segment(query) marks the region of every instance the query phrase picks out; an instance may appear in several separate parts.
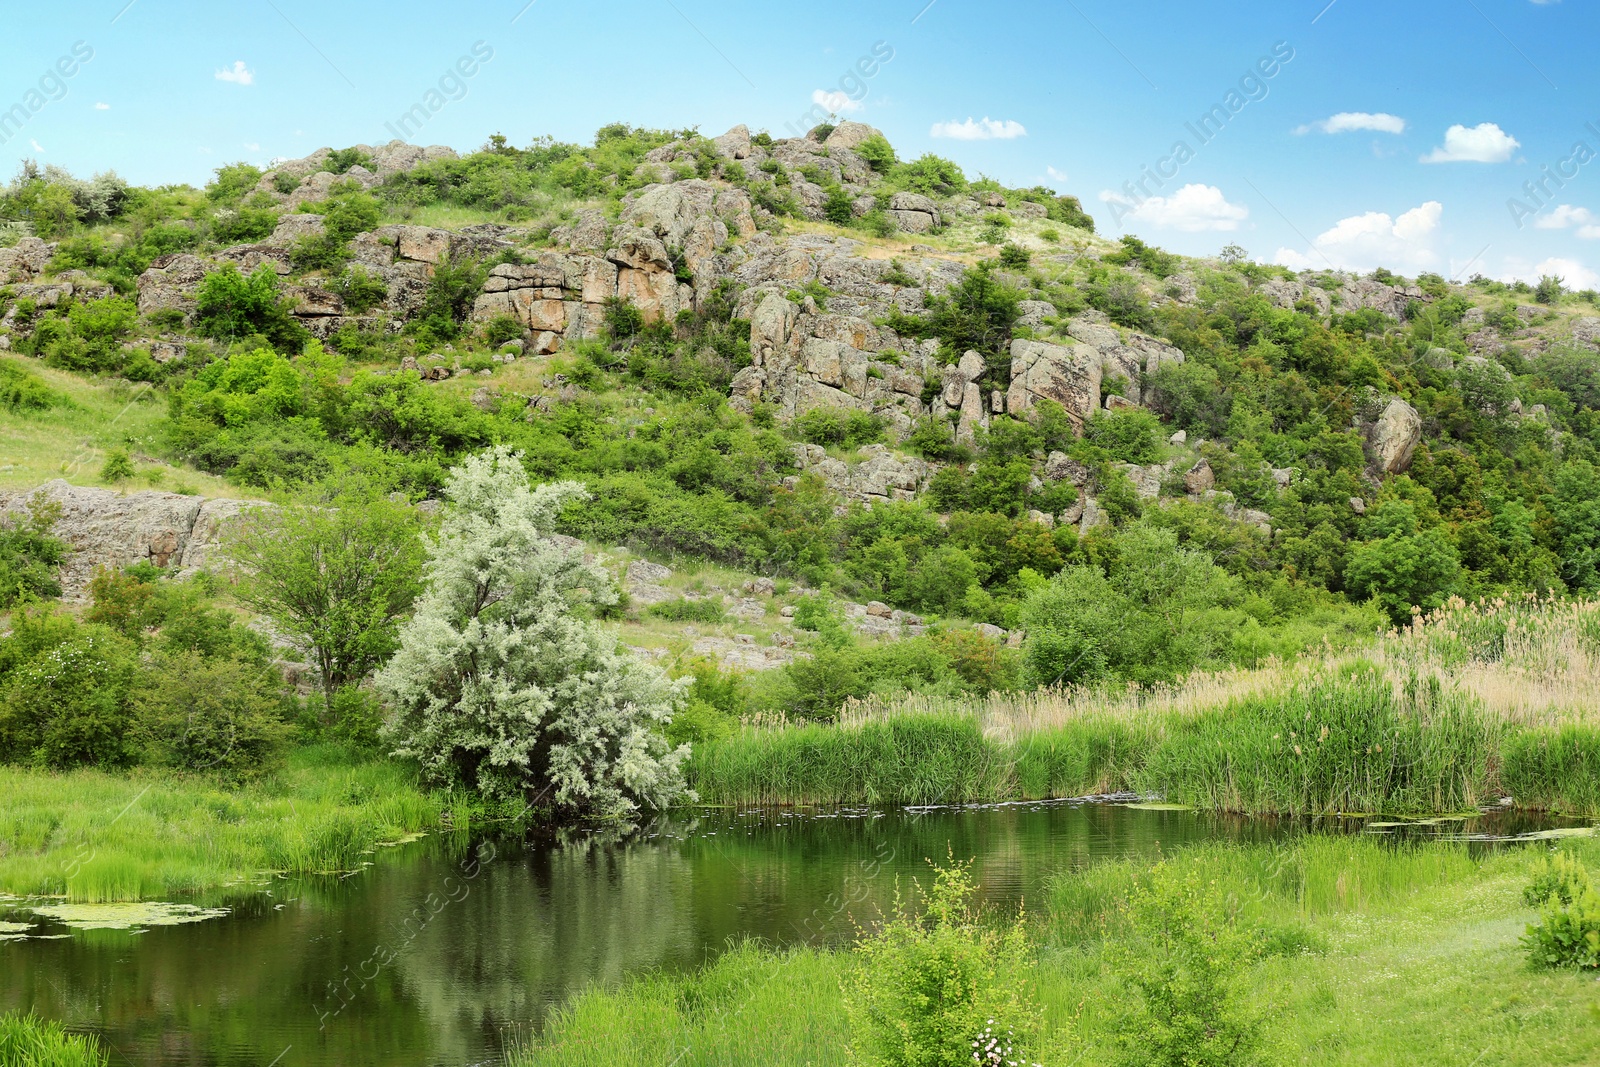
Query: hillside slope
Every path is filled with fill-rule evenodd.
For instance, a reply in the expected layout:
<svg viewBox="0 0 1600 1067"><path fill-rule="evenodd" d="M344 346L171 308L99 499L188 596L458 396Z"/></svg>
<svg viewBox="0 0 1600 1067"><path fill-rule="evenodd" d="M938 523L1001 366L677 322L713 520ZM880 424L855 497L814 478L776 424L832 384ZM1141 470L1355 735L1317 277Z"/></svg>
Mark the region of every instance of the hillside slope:
<svg viewBox="0 0 1600 1067"><path fill-rule="evenodd" d="M535 477L582 479L593 497L565 514L563 532L599 546L738 571L739 583L764 574L904 611L1027 629L1027 605L1057 572L1073 576L1066 603L1179 601L1150 638L1193 647L1148 669L1153 678L1200 663L1249 661L1464 597L1595 590L1600 532L1594 450L1600 387L1600 314L1595 295L1490 282L1288 271L1251 262L1240 248L1203 261L1097 236L1077 200L1046 189L1005 189L934 156L902 162L879 131L849 122L797 138L602 128L593 146L492 141L472 155L398 144L324 151L268 169L226 166L206 189L143 189L26 168L1 199L0 336L5 392L0 485L24 491L60 474L91 483L109 453L128 450L135 478L193 493L313 498L352 476L420 501L436 493L451 461L494 442L516 445ZM1144 652L1100 649L1065 674L1124 673Z"/></svg>

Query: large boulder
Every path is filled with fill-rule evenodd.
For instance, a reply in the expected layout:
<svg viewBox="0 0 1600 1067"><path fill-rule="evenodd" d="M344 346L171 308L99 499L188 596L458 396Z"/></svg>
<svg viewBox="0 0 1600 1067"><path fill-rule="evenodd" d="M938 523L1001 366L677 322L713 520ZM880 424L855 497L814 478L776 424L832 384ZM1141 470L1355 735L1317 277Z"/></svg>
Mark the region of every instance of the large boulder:
<svg viewBox="0 0 1600 1067"><path fill-rule="evenodd" d="M902 192L893 195L890 202L889 214L899 228L909 233L921 233L929 231L940 224L941 218L937 206L929 197L914 193Z"/></svg>
<svg viewBox="0 0 1600 1067"><path fill-rule="evenodd" d="M1102 374L1102 358L1096 349L1084 343L1067 346L1017 339L1011 345L1011 383L1007 395L1007 409L1013 416L1031 411L1039 399L1048 399L1061 404L1070 419L1080 428L1099 406Z"/></svg>
<svg viewBox="0 0 1600 1067"><path fill-rule="evenodd" d="M183 253L159 257L137 280L137 304L140 315L162 310L177 310L187 314L192 313L197 303L197 290L209 269L205 261L194 255Z"/></svg>
<svg viewBox="0 0 1600 1067"><path fill-rule="evenodd" d="M867 124L846 120L835 127L823 143L829 150L838 149L854 150L870 138L883 136L881 131Z"/></svg>
<svg viewBox="0 0 1600 1067"><path fill-rule="evenodd" d="M1415 408L1396 396L1390 400L1368 435L1369 454L1373 465L1384 474L1400 474L1409 469L1415 450L1421 439L1422 421Z"/></svg>
<svg viewBox="0 0 1600 1067"><path fill-rule="evenodd" d="M0 285L21 281L25 281L43 271L54 253L55 245L48 244L36 237L28 236L21 238L12 248L0 248Z"/></svg>
<svg viewBox="0 0 1600 1067"><path fill-rule="evenodd" d="M732 160L744 160L750 156L752 146L750 130L745 124L738 124L722 135L713 139L713 144L719 155Z"/></svg>

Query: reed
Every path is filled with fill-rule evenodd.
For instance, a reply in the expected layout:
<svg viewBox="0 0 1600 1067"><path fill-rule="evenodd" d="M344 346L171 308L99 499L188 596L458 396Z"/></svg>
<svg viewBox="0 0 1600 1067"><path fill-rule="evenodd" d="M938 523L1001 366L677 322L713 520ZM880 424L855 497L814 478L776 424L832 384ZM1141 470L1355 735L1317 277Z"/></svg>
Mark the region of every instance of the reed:
<svg viewBox="0 0 1600 1067"><path fill-rule="evenodd" d="M1454 812L1507 793L1523 806L1584 813L1600 811L1600 731L1593 694L1600 691L1600 603L1528 599L1467 602L1456 600L1356 653L1198 675L1169 686L1083 687L997 693L976 700L924 695L869 699L847 705L838 726L755 727L697 750L692 760L695 786L707 801L734 803L947 803L1069 796L1129 790L1203 807L1257 813Z"/></svg>
<svg viewBox="0 0 1600 1067"><path fill-rule="evenodd" d="M94 1037L66 1033L59 1023L15 1012L0 1013L0 1065L7 1067L103 1067L109 1061Z"/></svg>
<svg viewBox="0 0 1600 1067"><path fill-rule="evenodd" d="M464 816L446 797L420 793L407 769L387 761L365 761L335 748L315 747L292 752L287 766L273 778L232 791L205 777L160 773L122 773L82 770L57 774L0 766L0 838L7 846L0 858L0 891L21 895L65 894L70 900L95 903L165 897L244 882L274 872L344 871L358 866L378 843L437 828L448 819L459 824Z"/></svg>

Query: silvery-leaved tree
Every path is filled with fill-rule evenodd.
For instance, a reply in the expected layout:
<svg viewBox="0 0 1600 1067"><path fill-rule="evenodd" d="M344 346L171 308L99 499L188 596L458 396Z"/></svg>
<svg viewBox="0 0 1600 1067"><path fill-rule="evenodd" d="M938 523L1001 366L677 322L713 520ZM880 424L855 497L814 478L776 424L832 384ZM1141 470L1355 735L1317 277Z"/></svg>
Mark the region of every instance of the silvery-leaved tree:
<svg viewBox="0 0 1600 1067"><path fill-rule="evenodd" d="M557 809L612 815L666 806L688 794L682 768L689 746L672 750L661 733L682 699L682 687L656 668L619 651L616 637L591 619L587 606L612 604L617 597L608 574L548 538L562 504L585 496L582 487L570 481L530 488L518 453L502 447L470 458L452 472L446 487L447 505L437 537L429 539L425 590L401 635L400 650L377 676L377 684L392 709L383 731L398 755L417 759L430 782L474 789L493 800L524 800Z"/></svg>

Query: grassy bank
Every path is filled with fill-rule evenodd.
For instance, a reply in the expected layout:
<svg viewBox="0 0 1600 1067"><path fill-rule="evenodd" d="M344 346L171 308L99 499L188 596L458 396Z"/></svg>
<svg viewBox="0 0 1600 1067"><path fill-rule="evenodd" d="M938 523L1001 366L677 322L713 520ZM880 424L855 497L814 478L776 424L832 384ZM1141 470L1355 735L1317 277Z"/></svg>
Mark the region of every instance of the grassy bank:
<svg viewBox="0 0 1600 1067"><path fill-rule="evenodd" d="M7 1067L101 1067L109 1061L93 1038L65 1033L59 1024L12 1012L0 1016L0 1065Z"/></svg>
<svg viewBox="0 0 1600 1067"><path fill-rule="evenodd" d="M0 891L15 894L64 894L75 901L94 902L156 898L239 883L269 872L343 871L359 865L379 843L438 828L445 819L447 799L419 792L408 769L391 762L359 760L340 748L318 746L291 751L286 766L267 780L230 790L207 778L166 773L81 771L53 773L0 766L0 843Z"/></svg>
<svg viewBox="0 0 1600 1067"><path fill-rule="evenodd" d="M850 708L841 724L755 729L701 747L692 758L693 784L705 800L724 803L954 803L1135 791L1201 807L1279 813L1456 811L1507 796L1523 807L1578 813L1600 812L1600 717L1594 716L1600 612L1595 606L1528 602L1452 606L1386 638L1364 656L1202 676L1172 688L1001 693L975 703L923 698L865 702Z"/></svg>
<svg viewBox="0 0 1600 1067"><path fill-rule="evenodd" d="M1365 839L1309 838L1287 848L1206 846L1178 853L1168 863L1176 872L1197 871L1216 884L1241 924L1261 933L1269 949L1246 977L1253 1000L1272 1009L1268 1035L1277 1062L1315 1064L1559 1065L1593 1063L1600 1054L1600 1032L1591 1022L1592 975L1530 969L1518 940L1534 913L1523 905L1521 893L1542 850L1512 850L1475 860L1460 846L1434 844L1405 850ZM577 997L553 1022L540 1042L517 1053L519 1067L653 1064L846 1065L850 1034L841 1000L841 983L853 963L851 955L803 949L780 952L743 944L692 976L655 976ZM1039 1059L1048 1067L1074 1063L1086 1067L1117 1062L1113 1025L1128 996L1114 969L1122 901L1148 871L1132 862L1116 862L1057 876L1044 911L1034 910L1038 999L1044 1010L1048 1049ZM1572 846L1590 865L1600 862L1600 847L1588 840Z"/></svg>

